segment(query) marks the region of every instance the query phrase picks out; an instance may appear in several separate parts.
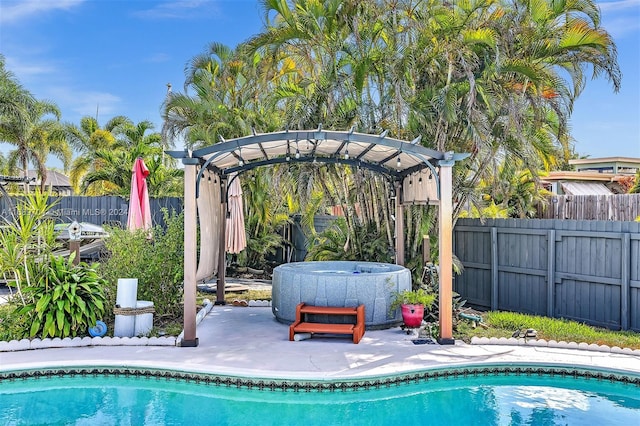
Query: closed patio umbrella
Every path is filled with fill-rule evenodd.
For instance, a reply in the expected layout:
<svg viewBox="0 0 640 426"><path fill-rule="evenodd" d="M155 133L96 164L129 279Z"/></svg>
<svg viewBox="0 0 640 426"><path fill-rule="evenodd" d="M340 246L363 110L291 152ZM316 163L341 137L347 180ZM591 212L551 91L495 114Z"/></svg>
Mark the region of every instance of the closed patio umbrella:
<svg viewBox="0 0 640 426"><path fill-rule="evenodd" d="M228 253L235 254L240 253L246 246L246 235L244 223L244 218L242 192L241 184L238 177L232 178L228 191L228 217L226 223L226 242L225 246Z"/></svg>
<svg viewBox="0 0 640 426"><path fill-rule="evenodd" d="M137 158L134 163L132 170L131 190L129 203L127 229L132 230L142 229L147 230L151 229L152 223L146 177L150 174L142 158Z"/></svg>

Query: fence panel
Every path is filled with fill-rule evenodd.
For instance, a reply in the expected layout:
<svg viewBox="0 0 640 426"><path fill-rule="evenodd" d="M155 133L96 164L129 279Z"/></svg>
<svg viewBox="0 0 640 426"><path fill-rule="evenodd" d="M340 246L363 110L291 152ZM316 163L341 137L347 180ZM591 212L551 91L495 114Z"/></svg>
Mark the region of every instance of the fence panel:
<svg viewBox="0 0 640 426"><path fill-rule="evenodd" d="M594 220L609 221L633 221L640 216L640 194L619 194L615 195L555 195L548 197L546 202L539 206L537 216L546 219Z"/></svg>
<svg viewBox="0 0 640 426"><path fill-rule="evenodd" d="M558 231L556 235L556 271L555 282L556 286L555 315L610 328L621 328L622 251L623 233L580 231L567 230L569 231Z"/></svg>
<svg viewBox="0 0 640 426"><path fill-rule="evenodd" d="M456 231L454 235L454 245L458 248L456 254L460 260L464 260L464 273L455 277L454 284L454 288L456 292L463 294L468 303L485 308L491 308L491 235L490 230L475 226L470 227L462 226L456 226Z"/></svg>
<svg viewBox="0 0 640 426"><path fill-rule="evenodd" d="M73 221L84 222L100 225L114 225L126 227L128 214L128 200L118 196L100 196L96 197L76 196L69 196L65 197L49 197L49 203L57 203L49 212L58 222L69 222ZM168 197L162 198L151 198L150 203L153 225L166 226L161 209L165 208L170 212L182 213L183 207L182 198ZM4 197L0 197L0 217L10 218L10 203ZM11 197L14 205L19 202L20 197Z"/></svg>
<svg viewBox="0 0 640 426"><path fill-rule="evenodd" d="M630 236L630 258L635 260L630 263L629 284L630 289L629 302L630 307L629 314L630 329L636 330L640 330L640 309L633 309L633 307L640 307L640 235L636 234Z"/></svg>
<svg viewBox="0 0 640 426"><path fill-rule="evenodd" d="M517 310L521 312L545 316L547 304L546 296L547 268L547 234L545 230L508 228L497 232L498 303L496 307L500 310Z"/></svg>
<svg viewBox="0 0 640 426"><path fill-rule="evenodd" d="M635 222L551 220L489 220L483 223L476 219L459 219L454 230L454 252L463 263L464 273L455 279L455 290L472 304L481 307L566 318L613 329L628 329L640 331L640 224Z"/></svg>

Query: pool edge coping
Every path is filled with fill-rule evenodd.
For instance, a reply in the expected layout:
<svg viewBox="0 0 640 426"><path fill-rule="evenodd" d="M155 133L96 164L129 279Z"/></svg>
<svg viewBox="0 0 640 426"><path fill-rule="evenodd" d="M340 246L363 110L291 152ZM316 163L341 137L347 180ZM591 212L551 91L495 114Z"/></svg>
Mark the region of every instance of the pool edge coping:
<svg viewBox="0 0 640 426"><path fill-rule="evenodd" d="M141 366L120 366L98 365L93 366L71 365L63 367L33 368L0 371L0 382L32 378L47 377L62 375L97 375L101 374L150 377L201 382L221 386L231 386L242 388L265 390L296 391L348 391L395 386L406 383L454 378L478 377L493 375L538 376L555 376L614 381L640 387L640 372L630 372L613 368L580 366L556 363L530 362L494 362L492 363L468 363L459 365L433 367L399 373L363 377L341 378L298 378L254 377L214 373L184 369L175 369Z"/></svg>

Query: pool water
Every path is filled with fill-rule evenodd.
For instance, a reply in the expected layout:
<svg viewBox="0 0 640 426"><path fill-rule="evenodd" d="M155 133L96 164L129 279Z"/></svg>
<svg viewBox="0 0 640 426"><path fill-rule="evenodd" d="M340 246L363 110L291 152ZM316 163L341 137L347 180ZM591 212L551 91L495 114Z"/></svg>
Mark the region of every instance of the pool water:
<svg viewBox="0 0 640 426"><path fill-rule="evenodd" d="M251 389L144 376L101 375L97 376L56 376L6 380L0 381L0 424L11 425L54 424L98 425L179 425L183 424L250 425L390 425L394 424L451 425L636 425L640 417L640 385L589 378L536 375L528 376L503 374L495 376L448 377L362 390L308 391Z"/></svg>

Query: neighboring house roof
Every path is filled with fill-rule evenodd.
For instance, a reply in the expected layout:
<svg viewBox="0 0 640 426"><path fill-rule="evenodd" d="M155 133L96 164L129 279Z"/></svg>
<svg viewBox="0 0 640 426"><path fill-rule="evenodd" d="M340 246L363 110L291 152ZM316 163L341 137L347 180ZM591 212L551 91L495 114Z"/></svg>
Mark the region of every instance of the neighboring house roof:
<svg viewBox="0 0 640 426"><path fill-rule="evenodd" d="M626 157L604 157L602 158L597 158L577 159L569 160L569 164L575 167L576 171L587 171L619 175L634 175L640 168L640 158Z"/></svg>
<svg viewBox="0 0 640 426"><path fill-rule="evenodd" d="M561 185L563 190L566 195L613 195L613 192L608 189L605 185L601 183L587 182L562 182Z"/></svg>
<svg viewBox="0 0 640 426"><path fill-rule="evenodd" d="M640 158L624 157L605 157L603 158L594 158L569 160L569 164L574 167L577 171L554 171L549 173L541 179L551 191L558 194L579 195L608 195L625 193L629 187L629 183L633 181L635 174L640 168Z"/></svg>
<svg viewBox="0 0 640 426"><path fill-rule="evenodd" d="M602 173L590 171L584 171L580 172L576 171L552 171L554 172L549 172L547 176L542 177L542 180L547 182L556 181L584 181L588 182L592 181L607 182L612 182L622 177L609 173Z"/></svg>
<svg viewBox="0 0 640 426"><path fill-rule="evenodd" d="M71 183L68 177L63 174L53 170L47 170L47 175L45 183L46 186L51 185L54 187L60 188L67 187L71 188ZM35 180L32 185L40 186L40 181L35 170L28 170L27 174L29 178L35 178Z"/></svg>
<svg viewBox="0 0 640 426"><path fill-rule="evenodd" d="M620 183L625 179L629 179L629 175L617 175L610 173L603 173L591 171L584 171L580 172L574 171L555 171L549 173L541 179L542 183L552 192L561 195L568 192L564 188L567 183L598 184L595 186L581 185L574 190L580 193L571 193L571 195L584 195L613 194L624 193L624 190ZM603 192L602 187L606 188L608 192Z"/></svg>

